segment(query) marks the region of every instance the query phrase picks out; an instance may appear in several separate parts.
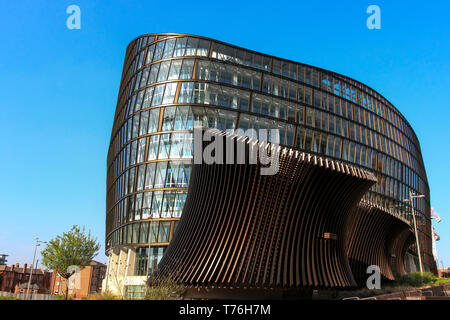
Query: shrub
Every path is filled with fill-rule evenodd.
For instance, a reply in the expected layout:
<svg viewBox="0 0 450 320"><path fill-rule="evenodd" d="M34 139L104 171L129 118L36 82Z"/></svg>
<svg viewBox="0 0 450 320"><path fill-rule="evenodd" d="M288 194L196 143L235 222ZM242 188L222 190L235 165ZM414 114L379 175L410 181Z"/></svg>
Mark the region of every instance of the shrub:
<svg viewBox="0 0 450 320"><path fill-rule="evenodd" d="M57 295L54 300L66 300L66 299L64 295ZM68 300L72 300L72 297L68 296L67 299Z"/></svg>
<svg viewBox="0 0 450 320"><path fill-rule="evenodd" d="M146 300L180 300L185 290L185 288L174 280L174 277L161 278L157 277L150 277L147 283L147 289L144 298Z"/></svg>
<svg viewBox="0 0 450 320"><path fill-rule="evenodd" d="M89 300L116 300L117 298L117 296L112 293L108 291L106 292L104 292L91 294L85 299Z"/></svg>
<svg viewBox="0 0 450 320"><path fill-rule="evenodd" d="M422 272L424 273L417 272L413 272L411 273L406 274L408 275L403 276L398 280L396 282L397 284L402 285L407 285L415 287L419 287L433 284L440 279L435 276L435 275L429 272Z"/></svg>
<svg viewBox="0 0 450 320"><path fill-rule="evenodd" d="M450 278L438 278L436 282L436 284L443 285L441 284L446 284L450 283Z"/></svg>
<svg viewBox="0 0 450 320"><path fill-rule="evenodd" d="M21 300L12 296L2 296L1 295L0 300Z"/></svg>

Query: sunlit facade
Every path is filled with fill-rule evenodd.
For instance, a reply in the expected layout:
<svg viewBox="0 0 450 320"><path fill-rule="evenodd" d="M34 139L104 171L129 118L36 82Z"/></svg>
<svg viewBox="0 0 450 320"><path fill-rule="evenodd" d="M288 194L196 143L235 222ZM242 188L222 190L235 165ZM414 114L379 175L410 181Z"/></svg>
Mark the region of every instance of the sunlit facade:
<svg viewBox="0 0 450 320"><path fill-rule="evenodd" d="M400 217L412 221L410 205L402 200L409 198L409 192L426 195L414 202L425 269L434 270L434 261L432 256L429 189L418 140L409 123L394 106L376 91L355 80L330 71L262 54L203 37L180 34L149 34L134 39L127 48L107 162L106 252L109 257L107 282L123 293L137 297L142 293L137 288L157 265L173 236L185 202L192 164L192 131L194 121L201 121L204 126L222 129L278 129L279 134L270 138L271 142L346 163L373 172L378 181L364 197L367 201L385 208Z"/></svg>

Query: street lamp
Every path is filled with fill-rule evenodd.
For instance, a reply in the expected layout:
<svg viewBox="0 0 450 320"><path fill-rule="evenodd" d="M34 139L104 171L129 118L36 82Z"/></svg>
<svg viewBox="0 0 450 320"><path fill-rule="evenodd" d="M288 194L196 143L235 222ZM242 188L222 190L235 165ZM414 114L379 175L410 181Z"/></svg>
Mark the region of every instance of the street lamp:
<svg viewBox="0 0 450 320"><path fill-rule="evenodd" d="M420 273L423 273L423 269L421 255L418 236L417 229L417 227L414 208L413 198L423 198L426 196L422 194L420 195L416 195L410 191L409 193L410 197L410 199L405 199L402 201L409 202L410 202L412 211L414 225L416 242L417 249L418 253L419 265L420 269Z"/></svg>
<svg viewBox="0 0 450 320"><path fill-rule="evenodd" d="M34 271L33 267L34 267L35 258L38 245L39 247L40 245L40 243L48 243L45 241L40 241L38 237L35 238L36 242L33 259L33 262L32 262L30 275L27 287L26 298L27 300L29 297L30 291L29 293L31 283L32 275ZM26 273L26 270L23 271Z"/></svg>
<svg viewBox="0 0 450 320"><path fill-rule="evenodd" d="M106 274L105 288L105 292L108 292L108 287L109 275L111 271L111 267L112 253L111 244L111 240L109 240L108 243L108 247L110 248L110 252L109 254L107 267Z"/></svg>

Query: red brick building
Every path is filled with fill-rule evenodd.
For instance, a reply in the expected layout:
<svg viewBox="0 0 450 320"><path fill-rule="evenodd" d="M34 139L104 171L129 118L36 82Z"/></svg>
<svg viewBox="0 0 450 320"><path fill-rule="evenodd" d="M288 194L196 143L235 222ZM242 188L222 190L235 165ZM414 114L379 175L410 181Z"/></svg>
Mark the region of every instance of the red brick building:
<svg viewBox="0 0 450 320"><path fill-rule="evenodd" d="M22 293L31 293L33 294L44 293L44 294L49 292L49 288L45 288L40 286L39 284L35 282L31 284L30 285L30 286L28 290L28 284L27 282L23 282L19 284L16 284L14 291L15 294Z"/></svg>
<svg viewBox="0 0 450 320"><path fill-rule="evenodd" d="M93 260L89 265L80 270L80 272L69 278L69 288L68 295L74 299L81 299L88 296L90 294L101 292L102 282L106 273L106 265ZM54 295L65 295L66 291L66 280L53 272L51 280L51 288L50 293Z"/></svg>
<svg viewBox="0 0 450 320"><path fill-rule="evenodd" d="M49 292L50 288L50 284L52 273L41 269L36 269L28 268L26 263L22 268L18 263L15 265L8 266L4 265L0 265L0 291L14 292L18 293L25 292L28 284L30 274L32 271L32 275L33 293L45 293Z"/></svg>
<svg viewBox="0 0 450 320"><path fill-rule="evenodd" d="M450 278L450 267L444 267L446 268L442 267L444 268L439 268L438 271L439 273L439 277L448 278Z"/></svg>

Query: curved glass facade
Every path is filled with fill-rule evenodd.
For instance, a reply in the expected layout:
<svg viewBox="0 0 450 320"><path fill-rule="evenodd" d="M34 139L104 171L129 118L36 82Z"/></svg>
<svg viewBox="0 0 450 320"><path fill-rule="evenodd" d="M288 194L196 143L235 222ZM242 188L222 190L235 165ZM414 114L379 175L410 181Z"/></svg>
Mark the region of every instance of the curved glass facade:
<svg viewBox="0 0 450 320"><path fill-rule="evenodd" d="M379 180L365 196L366 200L390 210L393 214L412 221L410 206L402 200L409 198L409 191L426 196L415 200L415 208L425 264L432 265L429 189L418 140L408 122L393 105L377 92L357 81L330 71L258 53L206 38L181 34L152 34L138 37L130 43L127 49L108 156L106 239L106 251L119 246L149 247L153 250L138 250L136 270L146 270L142 256L154 251L159 258L171 239L184 206L191 169L193 121L201 121L206 126L221 129L278 129L279 134L269 138L273 142L373 171Z"/></svg>

